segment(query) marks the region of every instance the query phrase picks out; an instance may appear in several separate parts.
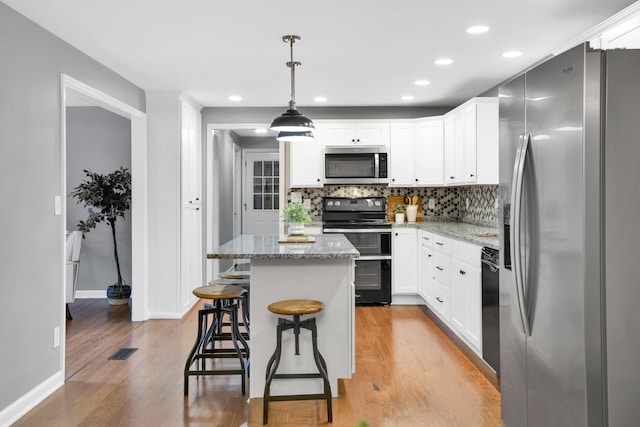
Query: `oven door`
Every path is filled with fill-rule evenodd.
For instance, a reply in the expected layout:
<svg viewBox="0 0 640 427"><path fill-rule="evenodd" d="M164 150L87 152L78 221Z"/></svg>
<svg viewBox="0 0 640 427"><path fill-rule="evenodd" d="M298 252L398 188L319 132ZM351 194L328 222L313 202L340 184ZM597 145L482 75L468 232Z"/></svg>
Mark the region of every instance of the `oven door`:
<svg viewBox="0 0 640 427"><path fill-rule="evenodd" d="M373 303L384 304L391 304L391 261L390 257L379 258L373 257L362 257L356 259L355 278L355 300L356 304L369 304Z"/></svg>
<svg viewBox="0 0 640 427"><path fill-rule="evenodd" d="M364 229L342 228L325 228L323 233L341 233L360 251L360 257L355 259L355 284L356 304L375 303L390 304L391 300L391 230L387 228L370 228Z"/></svg>

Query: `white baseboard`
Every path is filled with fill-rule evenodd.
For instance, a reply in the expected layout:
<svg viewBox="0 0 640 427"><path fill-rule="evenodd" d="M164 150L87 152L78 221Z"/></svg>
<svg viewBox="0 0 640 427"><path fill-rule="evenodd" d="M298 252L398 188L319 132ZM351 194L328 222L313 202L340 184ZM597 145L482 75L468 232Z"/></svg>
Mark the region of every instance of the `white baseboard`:
<svg viewBox="0 0 640 427"><path fill-rule="evenodd" d="M64 377L60 371L55 374L40 384L0 412L0 426L5 427L9 426L35 407L47 397L64 384Z"/></svg>
<svg viewBox="0 0 640 427"><path fill-rule="evenodd" d="M77 299L91 299L106 298L106 289L102 290L76 290L75 297Z"/></svg>
<svg viewBox="0 0 640 427"><path fill-rule="evenodd" d="M419 295L415 294L392 294L392 300L391 305L424 305L424 301Z"/></svg>

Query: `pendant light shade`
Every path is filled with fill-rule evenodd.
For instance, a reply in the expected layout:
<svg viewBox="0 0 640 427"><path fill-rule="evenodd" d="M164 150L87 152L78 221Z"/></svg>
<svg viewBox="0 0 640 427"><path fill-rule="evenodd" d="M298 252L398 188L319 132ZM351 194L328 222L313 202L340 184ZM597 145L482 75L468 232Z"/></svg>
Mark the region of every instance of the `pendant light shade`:
<svg viewBox="0 0 640 427"><path fill-rule="evenodd" d="M280 131L276 139L279 141L287 141L291 142L300 141L312 141L314 138L313 133L310 131L298 132Z"/></svg>
<svg viewBox="0 0 640 427"><path fill-rule="evenodd" d="M313 140L312 130L315 129L313 121L301 113L297 110L295 102L295 68L302 63L293 61L293 45L296 40L300 40L300 37L296 35L286 35L281 39L290 44L290 49L291 61L286 64L291 70L291 97L288 110L280 116L274 119L270 127L271 130L279 131L278 140Z"/></svg>

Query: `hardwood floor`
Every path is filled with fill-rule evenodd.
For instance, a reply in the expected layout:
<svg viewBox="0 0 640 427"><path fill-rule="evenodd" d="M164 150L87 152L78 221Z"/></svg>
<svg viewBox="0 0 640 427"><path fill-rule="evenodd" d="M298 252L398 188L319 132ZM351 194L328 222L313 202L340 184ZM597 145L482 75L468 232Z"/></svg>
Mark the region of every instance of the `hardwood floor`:
<svg viewBox="0 0 640 427"><path fill-rule="evenodd" d="M183 399L183 366L196 334L196 317L200 304L181 320L153 320L130 323L128 307L112 307L101 300L77 300L71 307L74 319L67 324L67 353L66 384L17 422L16 426L262 426L262 400L256 398L250 405L240 391L240 378L220 376L191 380L189 399ZM356 312L357 336L356 340L357 370L352 379L340 381L340 397L333 400L333 426L356 426L364 420L372 427L415 426L501 426L499 393L433 322L422 307L410 306L387 307L357 307ZM270 405L269 426L307 426L328 425L324 401L303 401L299 402L275 402ZM126 361L106 359L121 347L139 348Z"/></svg>

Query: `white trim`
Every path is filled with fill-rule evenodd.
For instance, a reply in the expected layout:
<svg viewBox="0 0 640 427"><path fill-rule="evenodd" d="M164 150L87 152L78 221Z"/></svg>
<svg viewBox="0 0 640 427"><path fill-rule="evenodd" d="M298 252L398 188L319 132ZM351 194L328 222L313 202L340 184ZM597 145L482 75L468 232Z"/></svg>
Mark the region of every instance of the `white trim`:
<svg viewBox="0 0 640 427"><path fill-rule="evenodd" d="M96 299L107 298L106 293L106 289L102 290L77 290L75 295L75 299Z"/></svg>
<svg viewBox="0 0 640 427"><path fill-rule="evenodd" d="M570 40L553 51L552 50L552 55L556 56L582 43L599 38L604 33L612 29L627 20L634 17L640 13L640 1L637 1L626 8L597 25Z"/></svg>
<svg viewBox="0 0 640 427"><path fill-rule="evenodd" d="M216 139L214 136L215 126L207 123L206 138L206 186L203 193L206 201L205 207L206 227L205 231L206 239L206 253L212 253L219 245L219 222L212 220L219 217L219 180L216 179L219 170L218 161L215 150ZM218 276L219 270L219 260L207 260L205 280L213 279Z"/></svg>
<svg viewBox="0 0 640 427"><path fill-rule="evenodd" d="M0 426L9 426L27 413L59 388L64 385L64 373L60 371L41 383L17 400L1 411L0 412Z"/></svg>

